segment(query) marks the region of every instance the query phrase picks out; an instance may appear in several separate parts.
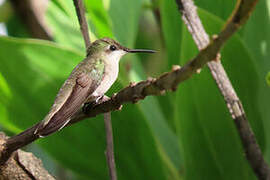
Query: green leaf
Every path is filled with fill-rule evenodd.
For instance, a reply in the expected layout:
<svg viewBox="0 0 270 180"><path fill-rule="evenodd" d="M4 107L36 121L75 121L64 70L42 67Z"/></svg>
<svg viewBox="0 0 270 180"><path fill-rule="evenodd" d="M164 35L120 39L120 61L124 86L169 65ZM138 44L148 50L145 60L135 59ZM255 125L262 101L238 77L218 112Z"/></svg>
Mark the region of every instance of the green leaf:
<svg viewBox="0 0 270 180"><path fill-rule="evenodd" d="M256 179L244 155L241 142L232 119L216 84L207 68L203 68L201 73L186 82L182 84L177 92L177 103L176 105L178 109L175 120L177 125L178 134L182 145L185 159L186 179L201 179L202 176L205 179ZM261 115L257 106L258 84L258 73L254 65L254 61L248 52L240 37L237 35L230 39L222 51L221 57L224 67L228 74L237 93L242 101L249 120L256 134L256 136L262 148L264 148L264 135ZM190 34L183 25L182 43L181 50L182 51L180 64L182 64L196 55L198 51L194 43ZM205 25L206 30L210 35L218 32L224 23L219 19L213 15L199 9L199 14Z"/></svg>
<svg viewBox="0 0 270 180"><path fill-rule="evenodd" d="M76 19L69 16L56 5L51 1L50 0L49 5L46 14L46 22L50 28L52 32L52 36L55 42L67 47L72 48L81 52L81 53L85 53L85 50L83 38L81 34L79 25Z"/></svg>
<svg viewBox="0 0 270 180"><path fill-rule="evenodd" d="M107 12L104 7L103 0L88 0L90 1L85 1L86 9L87 9L90 16L90 19L93 24L94 24L97 31L97 33L96 33L98 38L108 37L112 37L111 24L110 19Z"/></svg>
<svg viewBox="0 0 270 180"><path fill-rule="evenodd" d="M5 24L7 29L7 33L9 36L18 37L30 38L31 36L24 24L21 22L18 16L11 16Z"/></svg>
<svg viewBox="0 0 270 180"><path fill-rule="evenodd" d="M0 75L0 88L1 86L0 93L1 102L0 105L0 113L5 124L5 127L10 130L14 132L18 132L21 130L18 127L9 121L7 121L5 120L9 118L8 111L5 106L5 104L9 104L12 98L12 94L10 88L5 79L2 75L1 73Z"/></svg>
<svg viewBox="0 0 270 180"><path fill-rule="evenodd" d="M115 146L116 156L119 161L116 163L119 168L119 175L123 174L121 179L158 179L162 180L165 179L165 173L163 167L163 163L161 160L155 140L155 134L152 133L152 128L144 118L144 114L139 110L140 109L133 104L131 105L125 105L124 110L118 113L113 117L114 121L113 127L114 127ZM116 150L119 148L119 151Z"/></svg>
<svg viewBox="0 0 270 180"><path fill-rule="evenodd" d="M73 0L54 0L50 1L52 2L60 9L69 17L73 19L71 20L75 22L79 21L77 19L76 11L74 5ZM50 7L49 5L48 10Z"/></svg>
<svg viewBox="0 0 270 180"><path fill-rule="evenodd" d="M181 159L179 146L176 135L168 125L164 115L159 105L156 97L148 97L142 101L137 104L144 116L145 120L149 125L152 131L158 145L158 147L164 162L165 163L170 175L175 179L179 179L178 171L181 167L182 163L182 159ZM132 64L133 68L130 73L130 77L131 81L135 81L136 82L145 79L143 75L143 71L138 59L135 59Z"/></svg>
<svg viewBox="0 0 270 180"><path fill-rule="evenodd" d="M6 22L13 13L13 10L10 2L8 1L3 2L0 6L0 23L5 22Z"/></svg>
<svg viewBox="0 0 270 180"><path fill-rule="evenodd" d="M44 41L23 40L19 41L13 38L1 37L1 46L0 53L1 65L0 70L12 93L11 98L5 105L8 111L13 111L9 115L10 120L18 127L24 129L42 118L47 113L43 111L49 107L48 101L52 102L57 91L58 86L65 74L69 73L71 69L81 58L77 53L64 50L61 47L57 48L51 43ZM23 121L15 117L23 117L30 120ZM57 67L62 67L60 72ZM42 94L38 91L42 89ZM18 109L18 104L22 105ZM27 106L32 106L32 109L31 109ZM42 95L46 93L46 96ZM43 68L42 71L39 69Z"/></svg>
<svg viewBox="0 0 270 180"><path fill-rule="evenodd" d="M134 45L136 36L138 29L138 23L141 10L142 0L131 1L121 0L112 0L109 5L109 9L108 11L112 21L112 28L113 34L119 42L126 46L131 47Z"/></svg>
<svg viewBox="0 0 270 180"><path fill-rule="evenodd" d="M236 5L237 2L236 1L232 1L216 0L213 4L213 1L211 0L206 0L202 1L195 1L195 4L202 9L203 9L212 14L215 15L224 20L228 19L233 10Z"/></svg>
<svg viewBox="0 0 270 180"><path fill-rule="evenodd" d="M270 73L269 71L266 77L266 81L269 86L270 86Z"/></svg>
<svg viewBox="0 0 270 180"><path fill-rule="evenodd" d="M174 0L162 0L161 3L160 7L161 13L161 23L166 47L168 59L168 69L170 69L173 65L178 64L180 56L181 51L180 53L179 51L181 44L181 28L182 26L181 15L178 10L176 4Z"/></svg>

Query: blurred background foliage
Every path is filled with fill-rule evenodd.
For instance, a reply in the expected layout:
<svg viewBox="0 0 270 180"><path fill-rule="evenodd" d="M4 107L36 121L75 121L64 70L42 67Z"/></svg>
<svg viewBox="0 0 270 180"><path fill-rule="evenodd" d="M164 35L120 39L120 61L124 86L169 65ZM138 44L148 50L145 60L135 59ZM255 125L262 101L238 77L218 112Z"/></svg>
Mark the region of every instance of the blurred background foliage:
<svg viewBox="0 0 270 180"><path fill-rule="evenodd" d="M136 104L124 105L122 110L112 114L117 172L119 179L208 179L247 179L256 179L243 153L241 142L223 99L206 66L201 72L182 84L176 92L171 92L159 97L148 97ZM2 130L11 135L18 133L43 119L50 107L59 88L76 64L83 59L85 50L72 0L50 0L42 16L52 41L35 39L32 33L12 5L11 0L1 1L0 10L1 33L6 35L0 36L0 122ZM174 0L84 0L90 29L91 41L106 36L115 39L127 47L146 48L160 50L155 55L127 55L121 62L119 79L108 92L108 96L132 82L145 79L149 76L155 77L171 69L174 64L182 65L196 55L198 51L190 35L182 21ZM221 52L222 62L242 102L250 122L267 161L270 162L270 101L269 84L270 54L270 3L266 0L260 0L252 16L245 26L231 38ZM45 167L59 179L108 179L108 172L104 153L105 147L105 137L103 117L99 116L95 118L85 120L61 131L45 139L41 139L29 146L28 150L32 151L43 160ZM218 33L234 8L236 1L216 0L194 1L198 8L198 13L207 32L211 35Z"/></svg>

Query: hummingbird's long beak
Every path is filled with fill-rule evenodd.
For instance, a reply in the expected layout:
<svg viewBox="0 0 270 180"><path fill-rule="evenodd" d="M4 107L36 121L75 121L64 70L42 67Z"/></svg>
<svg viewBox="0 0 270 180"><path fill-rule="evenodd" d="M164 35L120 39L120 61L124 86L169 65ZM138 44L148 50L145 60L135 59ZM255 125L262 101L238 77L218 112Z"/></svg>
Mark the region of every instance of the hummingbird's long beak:
<svg viewBox="0 0 270 180"><path fill-rule="evenodd" d="M155 53L158 52L154 50L142 49L127 49L129 48L125 49L126 52L131 53Z"/></svg>

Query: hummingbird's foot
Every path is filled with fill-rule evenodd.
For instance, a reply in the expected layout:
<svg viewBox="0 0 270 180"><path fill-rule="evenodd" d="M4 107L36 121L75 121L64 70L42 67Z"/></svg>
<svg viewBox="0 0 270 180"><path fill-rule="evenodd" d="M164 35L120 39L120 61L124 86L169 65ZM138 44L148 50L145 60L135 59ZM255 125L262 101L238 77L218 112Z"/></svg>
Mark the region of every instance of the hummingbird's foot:
<svg viewBox="0 0 270 180"><path fill-rule="evenodd" d="M123 106L124 105L120 105L117 109L119 111L121 111Z"/></svg>
<svg viewBox="0 0 270 180"><path fill-rule="evenodd" d="M91 109L98 104L104 101L104 98L108 96L101 95L101 96L96 97L95 100L89 101L85 103L84 104L82 108L83 113L87 114L87 112L90 108Z"/></svg>
<svg viewBox="0 0 270 180"><path fill-rule="evenodd" d="M88 110L93 108L95 106L96 102L94 101L85 103L84 104L82 108L82 112L85 114L87 114L87 112Z"/></svg>
<svg viewBox="0 0 270 180"><path fill-rule="evenodd" d="M104 94L102 95L97 97L95 101L96 104L98 104L103 101L104 97L105 97Z"/></svg>

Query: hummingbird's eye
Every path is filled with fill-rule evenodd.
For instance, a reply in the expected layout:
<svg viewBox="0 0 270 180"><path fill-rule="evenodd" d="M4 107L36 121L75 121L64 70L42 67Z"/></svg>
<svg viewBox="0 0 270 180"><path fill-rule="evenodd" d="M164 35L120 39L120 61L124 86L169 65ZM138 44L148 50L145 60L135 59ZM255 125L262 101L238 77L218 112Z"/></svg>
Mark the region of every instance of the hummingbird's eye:
<svg viewBox="0 0 270 180"><path fill-rule="evenodd" d="M113 51L117 49L115 45L110 45L110 50Z"/></svg>

